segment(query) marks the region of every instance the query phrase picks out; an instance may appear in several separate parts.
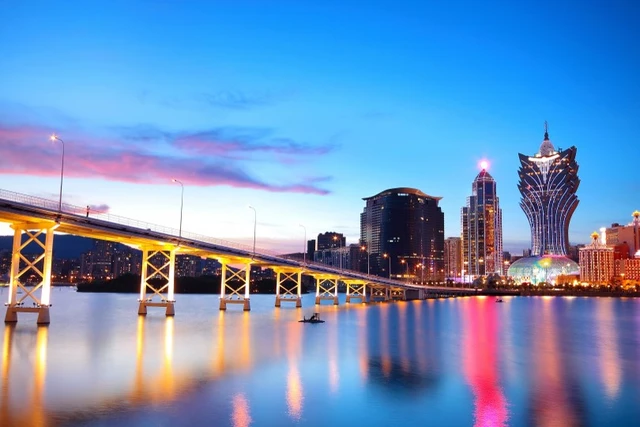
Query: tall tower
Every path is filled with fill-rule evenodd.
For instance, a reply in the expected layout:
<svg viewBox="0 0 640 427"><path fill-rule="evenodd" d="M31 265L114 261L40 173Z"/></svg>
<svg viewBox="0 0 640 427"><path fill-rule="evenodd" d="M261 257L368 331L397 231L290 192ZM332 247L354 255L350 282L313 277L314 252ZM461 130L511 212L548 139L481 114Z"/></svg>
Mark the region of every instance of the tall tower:
<svg viewBox="0 0 640 427"><path fill-rule="evenodd" d="M521 166L518 172L520 178L518 188L522 196L520 205L528 219L531 231L532 256L553 255L566 256L569 244L568 237L569 224L572 216L579 202L576 194L580 181L577 175L578 165L575 159L577 151L575 145L563 151L556 151L549 138L546 121L544 139L537 154L531 157L519 153Z"/></svg>
<svg viewBox="0 0 640 427"><path fill-rule="evenodd" d="M487 163L483 162L481 171L476 177L472 184L472 195L467 198L467 206L462 208L461 214L462 230L462 237L463 267L466 275L479 276L495 273L503 275L503 268L502 215L496 190L496 183L492 176L486 171Z"/></svg>
<svg viewBox="0 0 640 427"><path fill-rule="evenodd" d="M444 277L444 215L438 204L441 197L432 197L414 188L393 188L381 192L374 196L364 198L366 205L361 215L361 225L360 242L369 252L371 274L398 279L418 282L425 281L442 281Z"/></svg>

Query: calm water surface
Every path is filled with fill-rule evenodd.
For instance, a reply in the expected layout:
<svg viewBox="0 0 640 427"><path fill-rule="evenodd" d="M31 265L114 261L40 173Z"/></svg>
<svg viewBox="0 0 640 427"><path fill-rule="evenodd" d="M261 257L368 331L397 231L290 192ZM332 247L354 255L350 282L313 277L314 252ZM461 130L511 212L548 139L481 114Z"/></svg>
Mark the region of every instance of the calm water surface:
<svg viewBox="0 0 640 427"><path fill-rule="evenodd" d="M52 291L51 326L37 328L34 315L21 314L17 326L5 326L0 338L2 351L0 403L0 426L179 426L183 425L248 426L339 426L352 424L375 426L529 426L546 425L635 426L640 425L640 300L588 298L506 298L503 304L482 297L361 305L320 306L324 324L299 324L297 320L314 312L313 295L304 296L302 310L289 307L274 309L274 296L252 296L252 312L244 313L235 305L220 313L215 295L177 295L176 318L165 318L164 312L151 310L146 318L137 316L136 295L76 293L69 289L57 288Z"/></svg>

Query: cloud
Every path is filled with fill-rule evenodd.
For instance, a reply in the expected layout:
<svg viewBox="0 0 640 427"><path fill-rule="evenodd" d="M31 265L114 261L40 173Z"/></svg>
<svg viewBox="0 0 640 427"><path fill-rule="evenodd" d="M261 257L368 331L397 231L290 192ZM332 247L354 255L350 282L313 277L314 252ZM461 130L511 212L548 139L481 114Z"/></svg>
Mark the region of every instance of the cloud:
<svg viewBox="0 0 640 427"><path fill-rule="evenodd" d="M284 154L297 158L322 154L330 151L330 147L312 147L284 138L272 137L273 131L259 128L220 128L199 132L169 132L150 126L118 127L118 135L108 137L67 130L65 134L65 175L78 178L99 178L116 181L151 184L167 183L178 174L186 185L211 186L224 185L241 188L248 188L274 192L289 192L325 195L330 192L316 185L329 177L313 177L303 182L281 183L268 183L250 174L243 160L250 158L252 162L274 163L273 154ZM4 126L0 123L0 158L2 162L0 173L47 176L55 176L59 173L61 153L60 141L47 141L46 136L52 133L52 129L38 126Z"/></svg>
<svg viewBox="0 0 640 427"><path fill-rule="evenodd" d="M194 94L188 96L172 97L157 97L152 93L146 90L142 90L138 95L139 101L144 104L149 103L155 103L165 107L183 109L201 109L204 107L209 107L218 109L237 110L247 110L269 106L288 98L292 94L283 92L258 92L234 91L224 90L213 92L205 92Z"/></svg>

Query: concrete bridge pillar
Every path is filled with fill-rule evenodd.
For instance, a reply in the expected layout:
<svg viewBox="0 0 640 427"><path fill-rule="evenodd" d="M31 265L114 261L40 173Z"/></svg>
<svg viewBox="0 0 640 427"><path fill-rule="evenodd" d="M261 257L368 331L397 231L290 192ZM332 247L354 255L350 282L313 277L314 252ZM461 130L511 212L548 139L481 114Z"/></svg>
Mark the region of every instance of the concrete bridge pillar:
<svg viewBox="0 0 640 427"><path fill-rule="evenodd" d="M295 302L295 307L302 307L301 286L302 270L292 271L288 271L276 268L277 281L276 286L276 296L275 307L280 307L282 302ZM290 287L282 286L284 282L295 283L295 287Z"/></svg>
<svg viewBox="0 0 640 427"><path fill-rule="evenodd" d="M339 305L338 292L338 283L339 279L334 277L330 277L318 276L320 277L315 277L316 281L316 293L315 304L321 304L321 301L326 300L333 301L333 305Z"/></svg>
<svg viewBox="0 0 640 427"><path fill-rule="evenodd" d="M347 287L346 302L350 303L354 300L360 300L361 303L367 303L366 290L366 282L362 281L354 280L345 280Z"/></svg>
<svg viewBox="0 0 640 427"><path fill-rule="evenodd" d="M237 266L230 265L231 260L220 258L219 261L222 265L221 289L219 310L226 310L228 304L242 304L244 311L250 311L250 280L251 262L244 262ZM243 283L238 287L234 287L231 283L234 279Z"/></svg>
<svg viewBox="0 0 640 427"><path fill-rule="evenodd" d="M38 313L37 324L50 324L50 308L51 272L54 231L59 225L54 222L43 222L41 223L15 223L11 225L14 231L8 300L5 304L7 308L5 315L5 323L16 323L18 319L18 313L25 312ZM38 277L38 282L33 288L27 289L20 279L26 272ZM25 256L21 253L26 247L32 245L38 246L42 253L34 258ZM45 243L41 242L38 237L45 233ZM18 299L18 290L22 291L23 296ZM25 302L30 301L31 305L25 306ZM40 297L35 293L40 289ZM23 243L23 232L26 238Z"/></svg>
<svg viewBox="0 0 640 427"><path fill-rule="evenodd" d="M142 248L142 263L138 315L147 315L147 307L161 307L165 308L165 316L175 316L175 298L174 294L175 282L175 257L176 251L175 247L159 247L150 246ZM168 282L158 289L148 282L154 278L163 278ZM151 296L147 297L147 289L152 292ZM157 296L158 300L154 300Z"/></svg>

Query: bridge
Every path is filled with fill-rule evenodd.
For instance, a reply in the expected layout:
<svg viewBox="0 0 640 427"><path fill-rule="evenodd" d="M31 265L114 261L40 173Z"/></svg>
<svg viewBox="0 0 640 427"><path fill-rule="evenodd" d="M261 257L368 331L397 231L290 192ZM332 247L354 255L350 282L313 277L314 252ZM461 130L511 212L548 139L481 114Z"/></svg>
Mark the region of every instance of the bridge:
<svg viewBox="0 0 640 427"><path fill-rule="evenodd" d="M222 266L219 305L220 310L226 310L228 304L240 304L246 312L250 310L250 275L252 266L272 269L276 274L276 287L275 306L280 307L282 303L294 303L296 307L301 307L302 275L312 276L316 283L316 305L327 300L338 306L338 286L341 281L346 285L346 302L357 300L363 303L379 300L406 299L409 290L418 298L425 298L430 294L471 294L476 292L470 289L419 285L287 257L235 243L127 218L107 213L89 213L86 208L47 199L0 189L0 222L9 224L14 231L8 300L6 306L5 323L17 322L19 313L38 313L37 324L50 324L51 265L55 232L64 233L121 243L142 251L142 262L138 314L145 315L149 307L163 307L167 316L175 315L175 258L178 253L217 260ZM19 279L28 272L38 275L38 284L32 288L25 286ZM28 245L39 247L40 254L31 260L22 253ZM156 277L165 278L166 284L158 289L148 282Z"/></svg>

